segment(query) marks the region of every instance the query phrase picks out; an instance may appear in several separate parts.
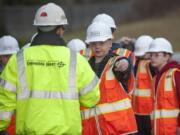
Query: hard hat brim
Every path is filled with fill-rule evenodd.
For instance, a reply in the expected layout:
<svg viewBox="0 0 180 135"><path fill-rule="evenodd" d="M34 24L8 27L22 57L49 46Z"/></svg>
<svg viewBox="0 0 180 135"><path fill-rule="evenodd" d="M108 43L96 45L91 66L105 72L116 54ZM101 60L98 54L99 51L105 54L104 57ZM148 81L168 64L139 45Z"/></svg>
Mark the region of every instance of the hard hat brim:
<svg viewBox="0 0 180 135"><path fill-rule="evenodd" d="M135 56L142 56L146 53L142 52L138 52L134 51Z"/></svg>
<svg viewBox="0 0 180 135"><path fill-rule="evenodd" d="M6 51L0 52L0 55L9 55L17 53L19 50L13 51L8 51L10 50Z"/></svg>
<svg viewBox="0 0 180 135"><path fill-rule="evenodd" d="M90 44L88 43L95 42L103 42L109 39L112 39L112 36L108 36L110 37L105 37L101 38L97 37L99 38L94 38L85 40L85 43Z"/></svg>
<svg viewBox="0 0 180 135"><path fill-rule="evenodd" d="M161 49L162 50L152 49L151 49L147 52L151 52L149 53L154 52L164 52L173 54L173 51L169 51Z"/></svg>

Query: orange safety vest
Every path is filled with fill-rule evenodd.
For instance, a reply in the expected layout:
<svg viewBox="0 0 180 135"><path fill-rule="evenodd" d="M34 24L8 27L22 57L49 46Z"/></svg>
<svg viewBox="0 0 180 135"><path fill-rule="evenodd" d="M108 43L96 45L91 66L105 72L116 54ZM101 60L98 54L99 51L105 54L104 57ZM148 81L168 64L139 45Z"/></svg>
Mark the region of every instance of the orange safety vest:
<svg viewBox="0 0 180 135"><path fill-rule="evenodd" d="M122 48L118 48L112 51L114 52L114 53L120 56L128 58L131 57L132 63L134 67L135 64L135 57L134 52L131 51L127 49Z"/></svg>
<svg viewBox="0 0 180 135"><path fill-rule="evenodd" d="M178 126L178 115L180 111L179 104L177 97L177 93L174 80L174 73L179 70L175 68L172 68L163 73L158 83L157 87L156 94L154 94L155 90L155 87L154 90L153 94L154 98L154 110L151 116L152 127L153 131L152 129L154 135L176 135L176 131ZM155 79L157 78L154 78L153 81L153 86L155 86Z"/></svg>
<svg viewBox="0 0 180 135"><path fill-rule="evenodd" d="M150 114L153 110L153 99L151 90L152 86L152 76L149 68L149 64L150 62L146 60L141 60L138 65L136 78L135 89L133 93L133 107L135 114L140 115L150 115Z"/></svg>
<svg viewBox="0 0 180 135"><path fill-rule="evenodd" d="M134 115L134 113L132 108L130 98L129 100L128 95L124 89L122 85L115 77L112 70L114 63L117 59L114 57L110 59L106 65L101 78L100 87L100 100L98 104L93 108L85 108L81 110L82 117L83 121L82 120L83 129L82 134L85 135L117 135L124 134L133 133L137 132L137 127Z"/></svg>
<svg viewBox="0 0 180 135"><path fill-rule="evenodd" d="M131 100L132 98L132 94L134 89L134 85L135 79L133 70L131 70L129 82L128 80L128 96ZM133 53L127 49L121 48L119 48L113 51L113 52L122 57L124 57L128 58L130 55L133 56L132 54L135 54ZM92 49L88 48L87 48L83 50L80 50L80 54L86 58L88 60L93 56L94 56Z"/></svg>
<svg viewBox="0 0 180 135"><path fill-rule="evenodd" d="M88 60L93 56L94 56L93 51L91 49L87 48L85 49L79 51L81 52L78 52Z"/></svg>

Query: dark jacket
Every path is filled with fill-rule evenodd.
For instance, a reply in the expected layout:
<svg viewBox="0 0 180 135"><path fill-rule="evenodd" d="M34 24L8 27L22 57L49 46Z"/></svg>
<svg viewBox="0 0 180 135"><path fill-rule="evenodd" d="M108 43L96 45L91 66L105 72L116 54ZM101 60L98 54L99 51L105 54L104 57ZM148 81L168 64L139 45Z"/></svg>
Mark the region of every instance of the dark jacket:
<svg viewBox="0 0 180 135"><path fill-rule="evenodd" d="M59 36L56 34L55 29L54 31L46 32L41 32L39 31L38 33L34 38L31 44L31 46L40 45L47 45L45 44L49 45L53 45L66 46L66 44L64 40Z"/></svg>

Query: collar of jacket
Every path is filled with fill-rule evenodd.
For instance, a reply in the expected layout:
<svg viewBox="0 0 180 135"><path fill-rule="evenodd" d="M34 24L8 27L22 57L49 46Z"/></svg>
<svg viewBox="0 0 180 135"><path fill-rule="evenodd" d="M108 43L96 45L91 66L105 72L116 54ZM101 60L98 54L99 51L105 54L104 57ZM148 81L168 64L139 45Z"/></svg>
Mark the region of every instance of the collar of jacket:
<svg viewBox="0 0 180 135"><path fill-rule="evenodd" d="M64 40L62 39L64 38L59 37L56 33L55 31L46 32L42 32L38 31L38 33L33 40L31 44L31 46L42 45L47 45L45 44L50 45L65 46L66 46L66 44Z"/></svg>

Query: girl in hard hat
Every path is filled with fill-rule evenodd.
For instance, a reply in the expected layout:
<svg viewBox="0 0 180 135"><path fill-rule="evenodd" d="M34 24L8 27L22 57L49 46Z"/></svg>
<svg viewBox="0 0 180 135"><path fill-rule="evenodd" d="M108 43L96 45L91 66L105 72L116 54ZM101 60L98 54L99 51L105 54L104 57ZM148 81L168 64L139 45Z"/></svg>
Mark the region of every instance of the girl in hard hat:
<svg viewBox="0 0 180 135"><path fill-rule="evenodd" d="M2 67L0 72L2 72L2 71L6 65L8 61L12 54L14 54L18 52L19 50L19 46L17 40L13 37L9 35L7 35L0 38L0 63L1 67ZM4 131L3 131L5 135L5 132L6 132L11 135L15 135L15 118L14 114L11 118L11 122L8 128L7 127L7 131Z"/></svg>
<svg viewBox="0 0 180 135"><path fill-rule="evenodd" d="M151 95L152 92L151 91L152 79L155 74L155 70L150 63L150 55L148 51L149 51L149 47L153 39L151 36L147 35L142 35L138 37L135 43L135 50L134 52L136 57L136 61L134 70L136 78L135 81L136 81L135 85L135 89L133 93L133 107L135 114L137 122L138 130L138 135L151 135L151 124L150 115L153 109L153 99Z"/></svg>
<svg viewBox="0 0 180 135"><path fill-rule="evenodd" d="M149 51L151 56L151 62L152 66L156 68L158 71L157 75L153 79L152 95L154 98L154 108L151 116L152 132L155 135L179 135L180 133L180 65L175 61L171 61L171 57L173 54L172 46L170 42L167 39L163 38L155 38L151 43Z"/></svg>
<svg viewBox="0 0 180 135"><path fill-rule="evenodd" d="M130 65L126 57L121 57L114 53L109 53L112 46L112 35L110 27L103 23L99 23L95 22L90 25L87 30L87 36L85 42L89 44L93 50L94 56L90 58L89 62L92 68L100 79L100 101L95 107L91 108L84 108L81 110L83 122L82 121L83 127L83 135L99 135L97 134L106 135L110 135L129 134L137 132L137 128L135 119L133 111L131 106L131 102L128 96L128 90L129 86L128 84L128 80L130 76Z"/></svg>

